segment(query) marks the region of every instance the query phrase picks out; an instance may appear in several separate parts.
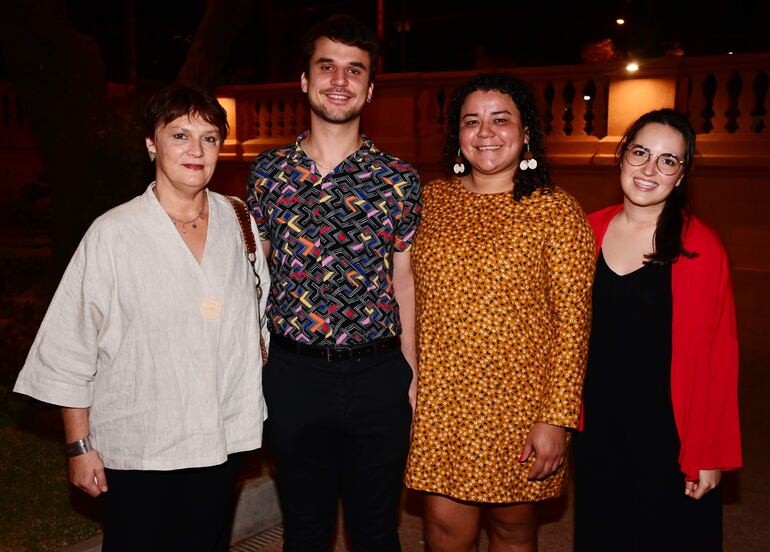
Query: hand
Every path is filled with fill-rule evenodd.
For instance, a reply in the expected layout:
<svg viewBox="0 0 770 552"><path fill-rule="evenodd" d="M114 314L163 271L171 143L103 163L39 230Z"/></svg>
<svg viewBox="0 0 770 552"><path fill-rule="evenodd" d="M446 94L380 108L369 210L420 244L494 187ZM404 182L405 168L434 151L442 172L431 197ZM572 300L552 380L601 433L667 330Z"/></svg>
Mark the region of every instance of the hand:
<svg viewBox="0 0 770 552"><path fill-rule="evenodd" d="M68 463L68 471L70 482L90 495L95 497L108 490L103 463L97 451L92 450L87 453L69 458Z"/></svg>
<svg viewBox="0 0 770 552"><path fill-rule="evenodd" d="M685 481L685 494L693 499L698 500L704 496L708 492L716 487L719 483L721 479L721 470L699 470L699 481Z"/></svg>
<svg viewBox="0 0 770 552"><path fill-rule="evenodd" d="M537 421L530 431L525 441L523 450L519 458L519 462L525 462L533 451L535 455L535 464L527 477L531 480L542 480L553 474L564 464L566 449L566 433L563 427Z"/></svg>
<svg viewBox="0 0 770 552"><path fill-rule="evenodd" d="M415 375L412 379L409 389L408 394L408 398L410 406L412 410L412 417L414 417L415 410L416 406L417 390L417 376Z"/></svg>

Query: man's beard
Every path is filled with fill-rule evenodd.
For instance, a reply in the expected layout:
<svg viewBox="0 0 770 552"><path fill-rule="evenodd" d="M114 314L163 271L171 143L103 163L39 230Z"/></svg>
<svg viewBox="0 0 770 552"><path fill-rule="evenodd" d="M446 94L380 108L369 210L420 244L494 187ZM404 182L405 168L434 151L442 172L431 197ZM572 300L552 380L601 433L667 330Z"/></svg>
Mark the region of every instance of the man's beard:
<svg viewBox="0 0 770 552"><path fill-rule="evenodd" d="M330 111L320 102L317 103L308 97L309 106L314 113L323 120L327 122L342 124L352 121L360 116L364 108L364 103L352 107L346 111Z"/></svg>

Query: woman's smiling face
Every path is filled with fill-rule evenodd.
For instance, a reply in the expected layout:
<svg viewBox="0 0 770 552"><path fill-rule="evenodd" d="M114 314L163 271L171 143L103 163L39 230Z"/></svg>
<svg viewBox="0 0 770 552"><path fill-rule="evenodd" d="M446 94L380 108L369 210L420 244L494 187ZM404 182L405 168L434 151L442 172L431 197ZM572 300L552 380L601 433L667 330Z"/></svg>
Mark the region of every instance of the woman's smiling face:
<svg viewBox="0 0 770 552"><path fill-rule="evenodd" d="M177 188L196 188L201 189L206 186L214 172L222 142L218 128L195 114L178 117L166 125L157 127L154 139L146 139L148 151L156 154L156 180L163 180Z"/></svg>
<svg viewBox="0 0 770 552"><path fill-rule="evenodd" d="M674 175L666 175L660 172L656 163L660 155L670 154L681 160L685 158L685 141L680 132L669 126L658 123L649 123L640 129L634 137L630 139L625 149L621 163L620 181L626 202L639 207L658 207L662 208L665 201L676 186L681 182L684 172L683 166ZM649 157L642 165L635 166L625 160L628 151L639 151L643 149L649 151Z"/></svg>
<svg viewBox="0 0 770 552"><path fill-rule="evenodd" d="M520 112L510 95L494 90L484 91L478 90L468 95L463 104L460 113L459 143L463 155L475 171L491 175L510 171L514 172L519 163L523 145L528 142L527 130L523 126Z"/></svg>

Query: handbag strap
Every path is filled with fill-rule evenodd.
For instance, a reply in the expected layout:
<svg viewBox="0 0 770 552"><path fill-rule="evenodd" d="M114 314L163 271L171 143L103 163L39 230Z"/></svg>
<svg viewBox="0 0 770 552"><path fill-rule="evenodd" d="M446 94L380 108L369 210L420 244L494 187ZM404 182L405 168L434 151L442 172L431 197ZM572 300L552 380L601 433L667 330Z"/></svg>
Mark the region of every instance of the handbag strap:
<svg viewBox="0 0 770 552"><path fill-rule="evenodd" d="M246 250L246 254L250 263L254 265L256 261L256 240L250 224L250 216L247 207L241 198L234 196L224 196L232 207L240 226L241 232Z"/></svg>
<svg viewBox="0 0 770 552"><path fill-rule="evenodd" d="M239 224L247 258L250 264L256 280L257 306L257 314L259 329L259 342L263 365L267 363L268 357L268 352L262 331L266 323L259 311L259 302L262 298L261 279L256 268L256 240L251 225L250 215L247 207L243 200L235 196L224 196L230 204L234 211Z"/></svg>

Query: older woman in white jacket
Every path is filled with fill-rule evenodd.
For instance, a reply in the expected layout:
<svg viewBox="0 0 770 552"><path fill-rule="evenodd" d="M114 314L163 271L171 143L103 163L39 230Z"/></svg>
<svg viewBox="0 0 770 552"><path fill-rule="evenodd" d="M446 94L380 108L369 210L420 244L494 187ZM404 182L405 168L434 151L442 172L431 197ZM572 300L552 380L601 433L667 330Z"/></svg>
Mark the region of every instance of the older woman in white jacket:
<svg viewBox="0 0 770 552"><path fill-rule="evenodd" d="M62 407L71 482L93 496L103 495L104 552L119 550L227 550L234 489L241 452L260 447L266 411L262 394L260 336L264 342L269 337L261 322L270 280L265 259L259 247L252 267L244 248L244 237L235 212L239 202L206 190L227 132L226 112L212 96L191 87L171 86L152 97L146 111L146 142L150 158L155 160L156 179L143 194L97 218L85 235L61 280L14 390Z"/></svg>

